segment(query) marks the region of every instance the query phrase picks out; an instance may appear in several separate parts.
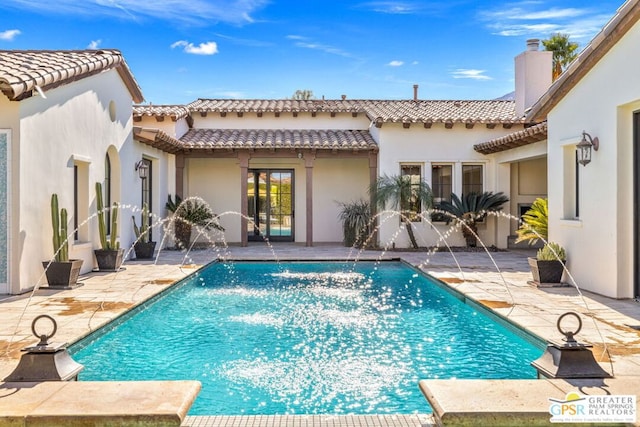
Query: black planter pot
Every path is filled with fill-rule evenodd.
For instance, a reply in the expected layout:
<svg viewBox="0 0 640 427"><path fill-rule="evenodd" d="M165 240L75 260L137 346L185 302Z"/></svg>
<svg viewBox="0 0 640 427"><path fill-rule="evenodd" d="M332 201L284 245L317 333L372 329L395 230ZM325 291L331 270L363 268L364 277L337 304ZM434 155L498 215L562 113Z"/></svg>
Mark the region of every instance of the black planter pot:
<svg viewBox="0 0 640 427"><path fill-rule="evenodd" d="M533 280L538 286L546 284L560 284L562 280L562 276L564 271L564 265L565 261L553 260L538 260L535 258L528 258L529 263L533 277Z"/></svg>
<svg viewBox="0 0 640 427"><path fill-rule="evenodd" d="M123 261L124 249L110 250L105 250L101 249L99 250L94 250L95 257L100 271L117 271L120 267Z"/></svg>
<svg viewBox="0 0 640 427"><path fill-rule="evenodd" d="M45 273L49 288L69 289L78 286L77 282L83 262L81 259L76 259L65 262L52 261L54 262L46 261L42 263L45 270Z"/></svg>
<svg viewBox="0 0 640 427"><path fill-rule="evenodd" d="M134 244L134 248L136 259L151 259L154 257L154 253L155 247L157 242L145 242L139 241Z"/></svg>

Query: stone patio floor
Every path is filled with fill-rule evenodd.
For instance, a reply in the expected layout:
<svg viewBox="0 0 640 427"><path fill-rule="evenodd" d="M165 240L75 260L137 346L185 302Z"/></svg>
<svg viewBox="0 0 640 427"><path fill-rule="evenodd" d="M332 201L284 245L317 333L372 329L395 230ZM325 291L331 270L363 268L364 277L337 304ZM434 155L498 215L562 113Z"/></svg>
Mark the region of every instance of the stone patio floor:
<svg viewBox="0 0 640 427"><path fill-rule="evenodd" d="M582 314L583 328L577 336L578 341L593 344L596 357L604 368L616 376L638 376L640 371L640 303L632 300L616 300L578 290L574 287L538 288L528 283L531 279L527 258L534 252L527 250L485 253L475 252L438 253L389 251L371 251L355 252L336 244L307 247L295 244L250 244L247 248L235 247L195 250L186 255L182 252L163 250L155 261L126 261L118 273L91 273L81 277L82 286L71 290L51 290L42 288L33 293L16 296L0 296L0 378L4 378L14 369L21 354L20 349L38 342L31 332L31 322L39 314L48 314L58 321L58 331L52 341L72 343L161 291L215 258L222 257L232 260L375 260L400 259L438 278L471 299L545 340L561 341L556 325L558 316L570 310ZM431 418L422 416L354 416L340 417L330 416L272 417L265 421L260 417L190 417L185 420L184 425L193 426L223 425L232 426L257 425L366 425L415 426L428 424Z"/></svg>

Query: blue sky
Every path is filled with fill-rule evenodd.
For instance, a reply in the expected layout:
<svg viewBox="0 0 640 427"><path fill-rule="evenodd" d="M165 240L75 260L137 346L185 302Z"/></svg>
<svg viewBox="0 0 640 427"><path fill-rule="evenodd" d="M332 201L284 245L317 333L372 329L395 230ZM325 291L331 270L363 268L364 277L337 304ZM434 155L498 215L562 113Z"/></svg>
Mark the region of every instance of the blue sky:
<svg viewBox="0 0 640 427"><path fill-rule="evenodd" d="M578 1L548 0L506 1L456 0L440 1L406 1L226 0L1 0L0 49L62 49L115 48L121 50L143 91L146 101L155 104L184 104L199 98L290 98L296 89L311 89L318 98L336 99L344 94L353 99L412 99L414 83L420 85L419 97L423 99L494 99L513 90L513 58L524 50L528 38L547 38L554 32L568 33L583 48L622 5L622 0L586 0Z"/></svg>

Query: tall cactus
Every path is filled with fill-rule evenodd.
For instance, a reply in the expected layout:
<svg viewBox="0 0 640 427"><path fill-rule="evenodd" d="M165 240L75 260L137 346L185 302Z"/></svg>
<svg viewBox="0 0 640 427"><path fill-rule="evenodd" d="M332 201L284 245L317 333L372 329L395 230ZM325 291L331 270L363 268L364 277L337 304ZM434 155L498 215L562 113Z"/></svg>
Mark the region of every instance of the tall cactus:
<svg viewBox="0 0 640 427"><path fill-rule="evenodd" d="M96 182L96 202L98 214L98 223L100 240L102 249L111 250L115 250L119 249L119 242L117 242L117 227L118 205L115 201L111 208L111 229L110 240L107 240L106 225L104 210L102 186L101 182Z"/></svg>
<svg viewBox="0 0 640 427"><path fill-rule="evenodd" d="M142 208L141 215L141 226L139 229L134 216L132 216L133 225L135 234L138 241L143 242L150 242L149 227L149 211L147 203L144 203Z"/></svg>
<svg viewBox="0 0 640 427"><path fill-rule="evenodd" d="M67 211L65 208L58 210L58 199L57 194L52 194L51 201L51 211L53 235L53 248L55 256L55 260L59 262L68 262L69 260L68 246Z"/></svg>

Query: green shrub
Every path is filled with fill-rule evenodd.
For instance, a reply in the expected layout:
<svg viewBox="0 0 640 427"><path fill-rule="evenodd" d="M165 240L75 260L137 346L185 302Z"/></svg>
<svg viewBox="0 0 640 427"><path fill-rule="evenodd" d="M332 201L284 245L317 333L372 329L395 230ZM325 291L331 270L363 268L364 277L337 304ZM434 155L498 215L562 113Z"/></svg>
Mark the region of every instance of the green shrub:
<svg viewBox="0 0 640 427"><path fill-rule="evenodd" d="M558 244L553 242L549 242L542 248L538 250L537 255L537 259L540 261L546 261L559 260L566 261L566 256L564 248Z"/></svg>

